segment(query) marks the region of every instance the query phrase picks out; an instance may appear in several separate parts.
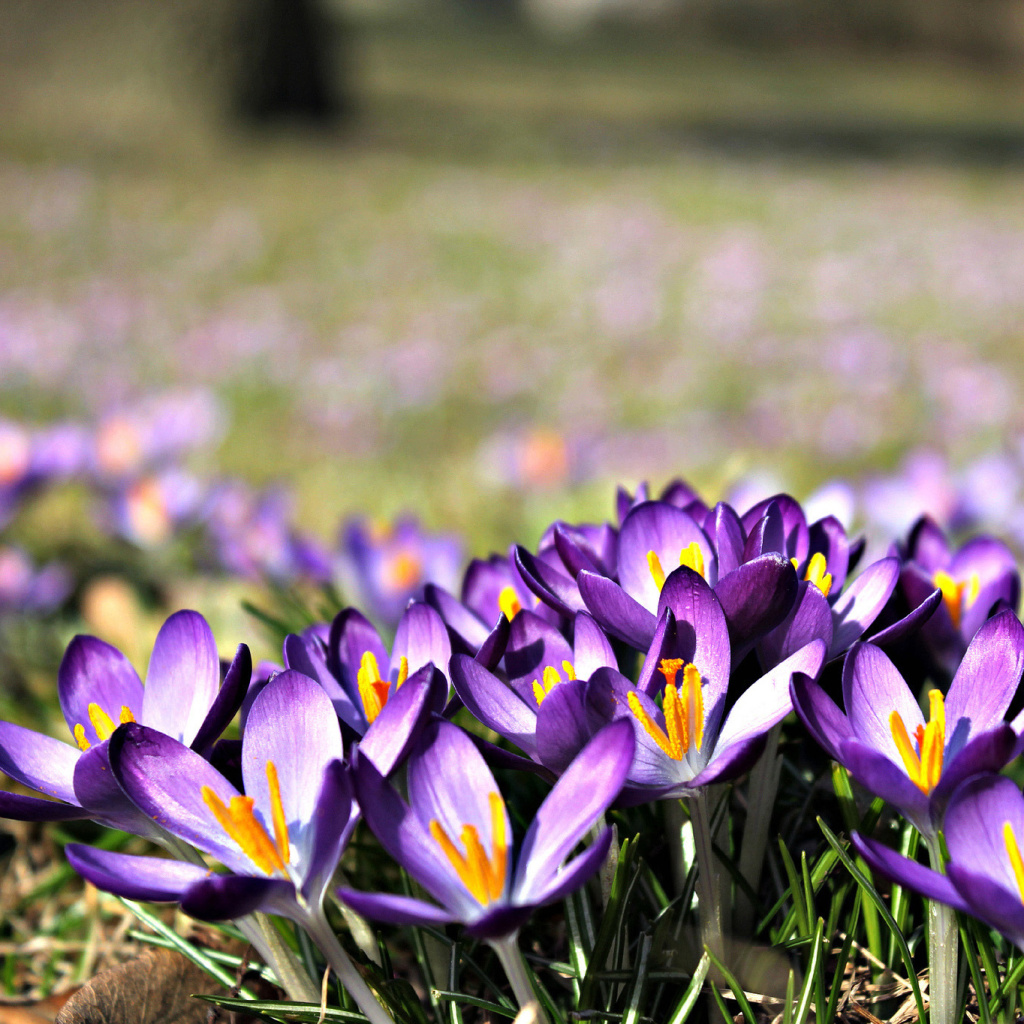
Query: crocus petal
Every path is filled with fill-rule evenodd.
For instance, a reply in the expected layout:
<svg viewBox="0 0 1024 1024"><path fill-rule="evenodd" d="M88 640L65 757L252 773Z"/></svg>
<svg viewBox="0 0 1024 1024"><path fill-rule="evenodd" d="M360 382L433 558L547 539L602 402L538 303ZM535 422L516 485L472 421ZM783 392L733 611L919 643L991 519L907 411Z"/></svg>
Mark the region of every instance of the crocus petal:
<svg viewBox="0 0 1024 1024"><path fill-rule="evenodd" d="M563 661L572 662L574 653L572 648L555 627L531 612L524 610L515 615L510 627L509 640L505 654L505 664L511 684L525 701L533 697L532 683L541 678L546 667L554 667L561 675Z"/></svg>
<svg viewBox="0 0 1024 1024"><path fill-rule="evenodd" d="M12 723L0 722L0 769L4 774L30 788L70 804L79 804L73 789L74 769L81 752L68 744Z"/></svg>
<svg viewBox="0 0 1024 1024"><path fill-rule="evenodd" d="M247 692L252 672L252 660L248 647L244 644L239 644L234 658L228 668L223 682L191 746L204 755L210 750L241 706Z"/></svg>
<svg viewBox="0 0 1024 1024"><path fill-rule="evenodd" d="M930 816L929 798L912 782L904 770L883 754L856 739L843 741L840 747L840 762L845 765L861 785L874 794L881 797L899 809L918 829L926 834L933 833Z"/></svg>
<svg viewBox="0 0 1024 1024"><path fill-rule="evenodd" d="M88 710L90 704L96 704L117 724L122 707L127 707L135 717L141 715L143 704L143 688L137 674L126 657L114 647L94 637L77 635L67 647L58 671L58 694L63 715L73 733L78 724L84 728L84 737L90 744L101 742L92 723Z"/></svg>
<svg viewBox="0 0 1024 1024"><path fill-rule="evenodd" d="M1011 887L1001 885L986 873L967 870L957 863L947 865L950 881L966 901L968 912L1007 936L1020 948L1024 948L1024 910L1019 889L1015 884Z"/></svg>
<svg viewBox="0 0 1024 1024"><path fill-rule="evenodd" d="M845 529L835 516L828 516L809 526L809 556L819 552L825 557L827 570L832 577L832 590L837 594L841 592L847 578L849 559L849 542Z"/></svg>
<svg viewBox="0 0 1024 1024"><path fill-rule="evenodd" d="M151 902L179 902L183 892L191 885L209 876L211 872L203 866L176 860L118 853L80 844L69 844L64 848L68 861L77 873L103 891L129 899Z"/></svg>
<svg viewBox="0 0 1024 1024"><path fill-rule="evenodd" d="M348 839L356 824L356 818L353 814L353 788L349 769L341 760L334 760L326 767L310 823L309 857L302 889L303 896L312 906L319 906Z"/></svg>
<svg viewBox="0 0 1024 1024"><path fill-rule="evenodd" d="M790 684L793 707L810 733L832 759L839 760L839 749L845 740L852 738L853 733L848 719L827 695L820 685L810 678L798 673L793 676Z"/></svg>
<svg viewBox="0 0 1024 1024"><path fill-rule="evenodd" d="M964 780L978 774L999 772L1014 756L1018 737L1009 725L1003 724L981 732L976 732L966 744L953 753L949 750L947 737L946 759L939 782L932 794L933 802L933 816L938 816L946 800Z"/></svg>
<svg viewBox="0 0 1024 1024"><path fill-rule="evenodd" d="M797 594L797 582L796 572L791 562L783 556L769 553L746 563L733 572L720 578L715 590L728 624L733 664L737 664L753 643L782 622L791 609Z"/></svg>
<svg viewBox="0 0 1024 1024"><path fill-rule="evenodd" d="M574 577L581 571L601 572L601 568L598 564L598 560L589 553L578 534L564 523L554 523L553 538L556 550L569 573Z"/></svg>
<svg viewBox="0 0 1024 1024"><path fill-rule="evenodd" d="M284 879L225 874L212 874L193 884L182 894L181 903L182 910L191 917L201 920L215 921L232 920L257 911L286 916L295 916L298 910L294 884Z"/></svg>
<svg viewBox="0 0 1024 1024"><path fill-rule="evenodd" d="M479 664L489 671L495 670L500 662L507 648L511 623L502 614L498 619L494 628L486 637L476 653L475 657Z"/></svg>
<svg viewBox="0 0 1024 1024"><path fill-rule="evenodd" d="M90 811L90 817L107 825L153 839L164 837L164 831L144 813L139 810L120 788L111 770L109 758L109 743L104 742L91 748L80 756L75 766L74 785L77 802Z"/></svg>
<svg viewBox="0 0 1024 1024"><path fill-rule="evenodd" d="M660 590L652 575L647 554L652 551L656 554L667 576L680 565L680 553L694 542L699 546L706 568L714 562L714 555L706 534L689 514L674 506L661 502L647 502L634 508L623 523L619 539L618 563L619 579L623 590L649 612L655 612L659 605Z"/></svg>
<svg viewBox="0 0 1024 1024"><path fill-rule="evenodd" d="M564 771L589 740L592 734L587 721L585 694L587 683L583 680L574 680L558 684L547 694L538 709L536 719L536 740L537 756L541 763L557 775Z"/></svg>
<svg viewBox="0 0 1024 1024"><path fill-rule="evenodd" d="M782 516L777 504L770 500L766 503L762 502L744 515L741 521L741 525L747 535L741 560L742 563L769 553L785 554L786 550Z"/></svg>
<svg viewBox="0 0 1024 1024"><path fill-rule="evenodd" d="M312 817L325 769L329 762L343 757L342 740L337 718L329 697L315 681L290 669L274 677L253 703L247 722L242 754L242 768L246 795L252 797L267 823L271 821L272 805L267 773L268 762L275 766L279 784L282 806L293 842Z"/></svg>
<svg viewBox="0 0 1024 1024"><path fill-rule="evenodd" d="M187 610L175 613L166 620L156 638L150 660L142 706L142 713L138 720L186 744L192 744L216 698L220 683L220 664L214 637L208 623L199 613Z"/></svg>
<svg viewBox="0 0 1024 1024"><path fill-rule="evenodd" d="M1009 572L982 586L975 600L965 608L960 625L960 632L965 641L972 639L997 605L1015 609L1019 602L1019 580L1015 572Z"/></svg>
<svg viewBox="0 0 1024 1024"><path fill-rule="evenodd" d="M91 815L79 806L0 790L0 817L21 821L59 821L87 818Z"/></svg>
<svg viewBox="0 0 1024 1024"><path fill-rule="evenodd" d="M825 642L819 639L812 641L753 683L738 699L729 712L715 744L715 755L735 743L765 733L786 716L792 708L789 684L795 672L815 679L823 666L827 648Z"/></svg>
<svg viewBox="0 0 1024 1024"><path fill-rule="evenodd" d="M516 565L523 579L532 592L547 605L565 616L570 617L578 611L586 609L573 578L550 565L519 545L515 552Z"/></svg>
<svg viewBox="0 0 1024 1024"><path fill-rule="evenodd" d="M940 569L947 569L951 558L951 552L944 532L930 516L922 516L911 528L908 539L908 557L919 564L929 575Z"/></svg>
<svg viewBox="0 0 1024 1024"><path fill-rule="evenodd" d="M448 627L463 640L469 650L476 651L488 636L487 624L455 597L443 588L435 584L427 584L424 589L424 600L439 613Z"/></svg>
<svg viewBox="0 0 1024 1024"><path fill-rule="evenodd" d="M948 732L952 732L952 724L963 718L970 720L971 732L988 728L1002 721L1019 684L1024 667L1024 628L1013 612L1007 610L986 621L974 636L954 677L946 697L945 708Z"/></svg>
<svg viewBox="0 0 1024 1024"><path fill-rule="evenodd" d="M717 551L717 569L719 578L738 568L742 561L746 535L738 516L731 506L724 503L718 503L713 510L708 523L705 528Z"/></svg>
<svg viewBox="0 0 1024 1024"><path fill-rule="evenodd" d="M565 859L582 837L620 792L631 766L635 747L632 728L627 722L616 722L601 730L584 748L567 769L539 808L523 841L517 866L513 889L515 901L526 902L537 897L545 890Z"/></svg>
<svg viewBox="0 0 1024 1024"><path fill-rule="evenodd" d="M941 591L936 588L906 615L877 632L871 633L867 638L871 643L884 648L888 645L896 642L918 631L932 616L942 602Z"/></svg>
<svg viewBox="0 0 1024 1024"><path fill-rule="evenodd" d="M374 656L382 673L386 674L390 663L387 651L377 631L361 612L353 608L345 608L332 621L328 645L328 666L331 672L342 684L358 707L358 694L357 675L364 653L369 652Z"/></svg>
<svg viewBox="0 0 1024 1024"><path fill-rule="evenodd" d="M615 582L603 576L582 571L577 578L577 585L590 613L607 632L639 650L646 650L653 639L657 623L657 617L631 597Z"/></svg>
<svg viewBox="0 0 1024 1024"><path fill-rule="evenodd" d="M677 634L675 617L671 608L667 608L659 617L655 633L650 646L644 657L635 687L653 697L659 692L664 684L664 675L659 671L662 660L674 658L679 652L682 646ZM693 628L686 625L683 638L692 644L694 640L687 631Z"/></svg>
<svg viewBox="0 0 1024 1024"><path fill-rule="evenodd" d="M481 940L490 940L509 936L518 931L532 915L534 908L533 904L525 906L503 904L499 903L465 926L465 932L468 937Z"/></svg>
<svg viewBox="0 0 1024 1024"><path fill-rule="evenodd" d="M461 603L484 624L495 621L500 613L500 594L505 587L512 586L524 608L532 597L513 563L514 547L507 556L495 554L486 560L473 559L467 568L463 579L461 591ZM447 623L448 617L443 609L437 608ZM448 625L458 625L452 621Z"/></svg>
<svg viewBox="0 0 1024 1024"><path fill-rule="evenodd" d="M922 896L948 905L968 914L972 912L949 878L890 849L878 842L855 833L851 836L853 847L867 863L872 871L890 881L908 888Z"/></svg>
<svg viewBox="0 0 1024 1024"><path fill-rule="evenodd" d="M820 589L812 583L800 580L794 606L783 622L760 640L757 648L759 661L764 669L773 667L813 640L820 639L830 646L833 636L832 610Z"/></svg>
<svg viewBox="0 0 1024 1024"><path fill-rule="evenodd" d="M834 632L830 655L832 657L844 650L859 638L880 613L895 588L899 575L899 564L897 558L883 558L867 567L840 597L833 606Z"/></svg>
<svg viewBox="0 0 1024 1024"><path fill-rule="evenodd" d="M338 888L337 893L340 900L363 917L396 925L406 925L434 927L450 923L456 919L452 912L421 900L406 896L363 892L347 888Z"/></svg>
<svg viewBox="0 0 1024 1024"><path fill-rule="evenodd" d="M753 766L763 751L766 743L766 734L762 733L757 735L740 739L717 751L705 768L684 785L693 789L721 781L727 781L737 778Z"/></svg>
<svg viewBox="0 0 1024 1024"><path fill-rule="evenodd" d="M367 723L364 709L354 702L352 693L347 690L329 669L327 649L318 637L290 634L284 639L283 650L285 666L316 680L328 695L338 717L358 734L365 731Z"/></svg>
<svg viewBox="0 0 1024 1024"><path fill-rule="evenodd" d="M447 630L441 616L427 604L419 601L412 603L407 607L398 624L392 651L392 676L396 670L401 658L407 658L408 674L412 674L430 662L441 671L445 671L451 656L451 644Z"/></svg>
<svg viewBox="0 0 1024 1024"><path fill-rule="evenodd" d="M856 644L847 655L843 669L843 699L853 733L859 740L882 753L897 764L902 764L902 759L893 736L890 720L892 711L898 712L909 735L913 735L918 725L925 724L921 710L902 677L887 656L878 648L871 644Z"/></svg>
<svg viewBox="0 0 1024 1024"><path fill-rule="evenodd" d="M1016 892L1018 906L1022 898L1010 864L1003 835L1003 823L1009 821L1018 843L1024 842L1024 797L1016 783L1003 776L990 775L969 780L953 795L946 813L944 831L951 860L964 869L989 876L1011 892Z"/></svg>
<svg viewBox="0 0 1024 1024"><path fill-rule="evenodd" d="M600 667L616 667L617 660L613 649L605 633L589 614L581 612L575 616L573 636L573 656L572 661L578 679L587 679Z"/></svg>
<svg viewBox="0 0 1024 1024"><path fill-rule="evenodd" d="M1001 541L991 537L982 536L973 538L963 545L949 561L948 571L956 579L967 579L973 574L978 574L983 587L989 582L1005 576L1016 576L1016 559L1009 547ZM1014 604L1019 596L1019 591L1013 601L1007 602Z"/></svg>
<svg viewBox="0 0 1024 1024"><path fill-rule="evenodd" d="M804 513L799 503L789 495L783 493L760 501L743 515L742 524L748 532L752 531L757 523L763 516L768 515L773 505L777 508L781 519L783 539L781 548L765 548L764 551L773 550L779 551L789 558L796 558L799 564L803 564L807 558L809 546L809 532Z"/></svg>
<svg viewBox="0 0 1024 1024"><path fill-rule="evenodd" d="M516 902L529 902L535 905L544 905L561 899L581 886L600 869L607 856L613 835L611 829L604 829L589 847L553 874L544 886L529 897L521 896L518 892L514 892L513 897Z"/></svg>
<svg viewBox="0 0 1024 1024"><path fill-rule="evenodd" d="M441 671L430 663L420 669L390 696L380 713L359 742L362 755L372 761L379 771L387 775L403 760L414 741L418 738L420 728L430 714L440 714L448 694L448 681Z"/></svg>
<svg viewBox="0 0 1024 1024"><path fill-rule="evenodd" d="M473 716L489 728L510 740L530 757L536 757L536 704L532 707L506 684L498 679L471 658L458 654L453 656L450 667L452 681L457 693Z"/></svg>

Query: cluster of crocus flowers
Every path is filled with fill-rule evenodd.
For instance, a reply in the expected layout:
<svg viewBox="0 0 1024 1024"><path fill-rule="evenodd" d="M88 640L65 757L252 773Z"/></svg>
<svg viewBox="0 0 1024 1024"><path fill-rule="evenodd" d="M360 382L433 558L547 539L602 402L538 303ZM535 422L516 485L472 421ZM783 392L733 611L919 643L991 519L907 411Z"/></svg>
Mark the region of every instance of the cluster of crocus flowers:
<svg viewBox="0 0 1024 1024"><path fill-rule="evenodd" d="M197 918L236 920L295 993L309 994L262 916L284 916L306 931L371 1021L388 1024L389 1012L364 983L330 929L325 905L336 898L357 914L398 925L459 925L494 947L521 1002L532 1001L515 941L538 908L571 895L607 862L613 836L602 820L619 809L662 800L671 812L682 800L692 821L703 941L721 956L731 889L718 872L710 802L758 764L746 785L743 875L755 891L775 792L777 735L788 714L865 788L883 797L921 831L932 855L932 871L859 839L869 862L913 888L1020 936L978 893L1024 891L1023 823L1004 782L981 785L1021 751L1024 713L1006 721L1024 666L1024 630L1011 607L1016 577L990 568L1003 558L994 542L969 544L955 555L927 524L889 554L860 568L864 550L832 516L810 521L797 501L781 494L745 509L706 504L687 486L674 483L657 499L620 492L618 523L553 523L533 552L522 546L469 564L460 588L451 577L452 552L406 523L394 532L351 529L371 615L352 606L283 640L280 664L261 663L254 675L245 645L223 666L210 627L195 611L173 614L156 639L145 686L121 652L93 636L72 640L58 674L58 694L69 732L69 743L0 722L0 769L34 793L0 793L0 814L37 821L87 817L157 841L170 857L119 853L71 844L70 862L97 886L127 897L177 903ZM331 883L343 852L361 821L422 892L375 892ZM924 627L943 614L964 642L947 688L939 676L919 695L909 686ZM527 770L551 788L525 828L509 813L517 794L497 782L491 768ZM959 839L986 806L1006 814L977 842ZM999 852L999 870L980 871L981 849ZM237 711L241 740L223 738ZM395 626L390 644L370 619ZM841 676L842 709L829 693Z"/></svg>

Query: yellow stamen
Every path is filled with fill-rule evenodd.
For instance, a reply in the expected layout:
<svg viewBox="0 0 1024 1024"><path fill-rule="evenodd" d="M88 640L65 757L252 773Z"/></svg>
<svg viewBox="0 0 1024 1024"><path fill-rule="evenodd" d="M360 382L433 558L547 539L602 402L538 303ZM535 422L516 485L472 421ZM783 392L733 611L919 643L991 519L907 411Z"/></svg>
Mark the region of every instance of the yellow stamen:
<svg viewBox="0 0 1024 1024"><path fill-rule="evenodd" d="M507 867L507 842L504 807L501 795L493 791L489 795L492 829L492 852L489 857L473 824L464 824L460 834L465 854L460 851L437 819L432 820L429 827L431 835L441 848L464 885L480 904L486 905L499 899L504 892Z"/></svg>
<svg viewBox="0 0 1024 1024"><path fill-rule="evenodd" d="M515 588L511 585L507 585L499 591L498 600L499 607L503 615L511 622L522 609L522 606Z"/></svg>
<svg viewBox="0 0 1024 1024"><path fill-rule="evenodd" d="M805 580L817 586L824 596L828 597L832 584L832 575L826 571L826 558L821 552L815 552L810 559L805 574Z"/></svg>
<svg viewBox="0 0 1024 1024"><path fill-rule="evenodd" d="M1021 897L1022 903L1024 903L1024 862L1010 821L1008 819L1003 826L1003 834L1004 842Z"/></svg>
<svg viewBox="0 0 1024 1024"><path fill-rule="evenodd" d="M705 565L702 551L697 541L692 541L687 547L683 548L680 554L680 566L685 566L693 570L703 577L705 577Z"/></svg>
<svg viewBox="0 0 1024 1024"><path fill-rule="evenodd" d="M635 692L629 692L627 702L630 709L649 735L669 758L679 761L683 759L678 739L674 745L670 737L652 718L642 706ZM670 689L674 692L676 688L666 688L666 693Z"/></svg>
<svg viewBox="0 0 1024 1024"><path fill-rule="evenodd" d="M539 706L543 701L544 697L557 685L563 681L557 669L552 666L548 666L543 670L542 681L534 680L533 685L533 692Z"/></svg>
<svg viewBox="0 0 1024 1024"><path fill-rule="evenodd" d="M388 682L381 678L378 662L372 651L365 651L362 656L359 669L357 673L357 685L368 723L372 724L377 718L387 701L390 687ZM406 662L406 672L408 667Z"/></svg>
<svg viewBox="0 0 1024 1024"><path fill-rule="evenodd" d="M645 710L634 692L629 693L627 700L630 709L651 737L669 758L679 761L693 748L700 751L703 739L704 713L701 675L696 666L681 659L661 659L658 668L666 678L663 700L663 711L667 728L662 729ZM682 686L676 687L675 681L680 670L684 671Z"/></svg>
<svg viewBox="0 0 1024 1024"><path fill-rule="evenodd" d="M647 554L647 560L652 577L659 592L663 587L666 579L666 575L656 552L650 549Z"/></svg>
<svg viewBox="0 0 1024 1024"><path fill-rule="evenodd" d="M422 562L416 553L404 549L396 552L386 560L382 570L382 579L387 589L394 594L409 590L415 586L420 580L423 569Z"/></svg>
<svg viewBox="0 0 1024 1024"><path fill-rule="evenodd" d="M577 677L574 666L569 660L563 660L562 664L563 670L566 674L567 679L571 681L576 680Z"/></svg>
<svg viewBox="0 0 1024 1024"><path fill-rule="evenodd" d="M127 723L132 723L136 721L135 717L127 705L122 705L120 712L120 721L122 724Z"/></svg>
<svg viewBox="0 0 1024 1024"><path fill-rule="evenodd" d="M272 818L276 848L282 862L286 864L290 862L290 847L287 821L283 807L277 770L275 764L268 760L266 764L266 769L271 805Z"/></svg>
<svg viewBox="0 0 1024 1024"><path fill-rule="evenodd" d="M682 659L662 659L659 663L658 670L665 676L667 685L671 686L675 686L675 680L678 673L683 667L685 663Z"/></svg>
<svg viewBox="0 0 1024 1024"><path fill-rule="evenodd" d="M687 664L684 669L683 696L686 718L688 725L688 738L698 752L701 748L703 738L704 714L701 674L694 664ZM689 750L689 742L686 749Z"/></svg>
<svg viewBox="0 0 1024 1024"><path fill-rule="evenodd" d="M284 873L284 863L277 848L271 840L265 829L253 814L253 798L244 796L233 796L229 805L225 805L211 787L204 785L201 790L202 799L227 834L259 869L270 875L276 870Z"/></svg>
<svg viewBox="0 0 1024 1024"><path fill-rule="evenodd" d="M933 576L933 583L941 592L943 600L955 628L959 629L963 612L969 608L977 598L980 591L980 580L977 573L972 574L966 581L958 582L948 573L943 570L937 570Z"/></svg>
<svg viewBox="0 0 1024 1024"><path fill-rule="evenodd" d="M408 658L404 655L400 657L399 668L395 688L397 689L407 681L409 673L409 669Z"/></svg>
<svg viewBox="0 0 1024 1024"><path fill-rule="evenodd" d="M73 731L76 742L80 750L84 752L90 749L91 745L86 736L83 724L76 724Z"/></svg>
<svg viewBox="0 0 1024 1024"><path fill-rule="evenodd" d="M892 736L910 779L925 795L929 795L938 784L943 766L945 739L944 699L941 691L933 689L929 692L930 718L928 724L915 729L916 750L898 711L892 710L889 720Z"/></svg>
<svg viewBox="0 0 1024 1024"><path fill-rule="evenodd" d="M88 715L97 736L100 741L107 740L112 735L116 728L115 724L111 718L97 703L93 702L87 706Z"/></svg>

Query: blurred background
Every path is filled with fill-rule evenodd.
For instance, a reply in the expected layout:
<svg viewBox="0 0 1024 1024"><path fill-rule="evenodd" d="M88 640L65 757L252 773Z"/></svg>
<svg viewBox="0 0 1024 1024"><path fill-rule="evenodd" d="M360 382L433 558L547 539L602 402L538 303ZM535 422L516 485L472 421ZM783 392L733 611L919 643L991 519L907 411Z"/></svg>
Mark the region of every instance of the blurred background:
<svg viewBox="0 0 1024 1024"><path fill-rule="evenodd" d="M92 624L127 622L111 577L130 579L131 600L194 604L212 616L238 603L199 586L167 552L177 525L227 534L241 521L256 531L245 552L218 556L230 571L280 542L291 560L331 558L341 522L357 513L378 524L412 510L429 530L461 534L467 554L534 543L548 520L610 518L615 484L687 476L708 499L788 488L803 498L818 489L850 525L902 530L921 507L1020 536L1024 424L1020 411L1024 335L1024 9L1017 0L171 0L5 0L0 6L0 344L0 476L14 490L8 531L37 571L53 556L74 567L64 591ZM42 443L64 485L23 507L25 451Z"/></svg>

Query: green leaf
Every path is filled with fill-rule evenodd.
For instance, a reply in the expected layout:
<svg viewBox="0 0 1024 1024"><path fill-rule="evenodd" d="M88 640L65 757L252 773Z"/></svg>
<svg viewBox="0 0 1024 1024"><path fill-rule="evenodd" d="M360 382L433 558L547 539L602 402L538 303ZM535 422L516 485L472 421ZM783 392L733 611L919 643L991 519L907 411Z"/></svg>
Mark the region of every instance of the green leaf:
<svg viewBox="0 0 1024 1024"><path fill-rule="evenodd" d="M820 976L824 926L824 921L819 917L817 926L813 937L811 958L807 965L806 974L795 1011L794 1024L804 1024L810 1008L812 993L817 986L817 982Z"/></svg>
<svg viewBox="0 0 1024 1024"><path fill-rule="evenodd" d="M462 1004L479 1008L508 1019L514 1019L518 1011L481 998L467 995L459 992L434 989L431 994L433 999L439 1002L447 1002L454 1005Z"/></svg>
<svg viewBox="0 0 1024 1024"><path fill-rule="evenodd" d="M225 997L200 995L196 997L221 1007L250 1015L257 1014L276 1020L302 1022L335 1021L341 1024L368 1024L368 1018L359 1013L332 1008L321 1008L320 1004L285 1001L255 1000L249 1001Z"/></svg>
<svg viewBox="0 0 1024 1024"><path fill-rule="evenodd" d="M756 1024L756 1017L752 1007L741 985L735 976L710 950L705 947L706 953L715 967L720 973L727 986L731 990L740 1010L748 1024ZM722 1006L721 1000L716 987L712 985L712 992ZM732 1020L731 1016L726 1012L726 1020Z"/></svg>
<svg viewBox="0 0 1024 1024"><path fill-rule="evenodd" d="M648 966L652 944L652 937L645 933L640 940L640 945L634 970L632 983L630 987L626 1010L622 1017L622 1024L638 1024L640 1016L640 1003L647 980Z"/></svg>
<svg viewBox="0 0 1024 1024"><path fill-rule="evenodd" d="M698 963L689 984L667 1024L685 1024L698 1000L711 963L709 955L705 952Z"/></svg>

